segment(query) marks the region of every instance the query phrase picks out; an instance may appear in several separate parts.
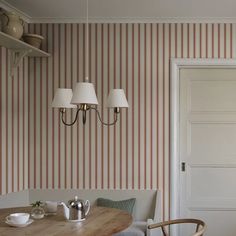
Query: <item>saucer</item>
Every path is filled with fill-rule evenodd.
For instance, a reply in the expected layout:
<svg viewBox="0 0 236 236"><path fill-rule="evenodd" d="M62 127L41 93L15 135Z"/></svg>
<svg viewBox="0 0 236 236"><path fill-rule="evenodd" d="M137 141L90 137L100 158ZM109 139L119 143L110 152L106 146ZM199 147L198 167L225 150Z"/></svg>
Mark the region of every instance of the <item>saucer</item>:
<svg viewBox="0 0 236 236"><path fill-rule="evenodd" d="M67 220L67 221L72 223L75 222L81 222L85 220L85 217L84 219L76 220Z"/></svg>
<svg viewBox="0 0 236 236"><path fill-rule="evenodd" d="M5 223L11 226L16 227L25 227L31 224L34 220L30 219L25 223L23 224L16 224L6 220Z"/></svg>

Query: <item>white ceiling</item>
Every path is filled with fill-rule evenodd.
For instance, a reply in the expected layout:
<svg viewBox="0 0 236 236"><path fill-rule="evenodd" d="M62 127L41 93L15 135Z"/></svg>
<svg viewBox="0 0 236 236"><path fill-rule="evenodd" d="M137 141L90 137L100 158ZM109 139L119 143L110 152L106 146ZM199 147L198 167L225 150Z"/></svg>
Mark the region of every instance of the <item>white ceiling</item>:
<svg viewBox="0 0 236 236"><path fill-rule="evenodd" d="M131 19L152 18L197 18L236 18L236 0L89 0L89 14L90 18L103 18L123 19L127 18ZM81 19L81 17L85 16L86 10L86 4L85 0L0 0L19 10L28 17L36 21L46 21L52 19L56 20L63 19Z"/></svg>

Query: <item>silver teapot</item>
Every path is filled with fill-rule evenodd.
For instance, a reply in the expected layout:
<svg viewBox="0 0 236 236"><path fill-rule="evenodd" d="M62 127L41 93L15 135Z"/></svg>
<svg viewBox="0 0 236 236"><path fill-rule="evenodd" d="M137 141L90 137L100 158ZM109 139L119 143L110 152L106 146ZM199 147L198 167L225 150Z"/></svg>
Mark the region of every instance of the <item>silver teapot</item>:
<svg viewBox="0 0 236 236"><path fill-rule="evenodd" d="M63 205L64 212L64 216L66 220L73 221L83 221L87 215L90 209L90 204L89 200L86 200L86 201L78 199L78 196L75 196L75 198L71 200L68 201L68 206L63 202L61 202L62 207Z"/></svg>

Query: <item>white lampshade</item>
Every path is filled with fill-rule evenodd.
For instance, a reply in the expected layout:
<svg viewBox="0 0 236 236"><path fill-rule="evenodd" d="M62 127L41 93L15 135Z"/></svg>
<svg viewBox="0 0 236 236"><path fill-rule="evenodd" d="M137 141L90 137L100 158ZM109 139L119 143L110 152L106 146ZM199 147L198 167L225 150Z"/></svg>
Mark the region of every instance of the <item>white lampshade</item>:
<svg viewBox="0 0 236 236"><path fill-rule="evenodd" d="M108 98L107 99L107 107L112 108L118 107L119 108L123 108L121 107L125 108L129 107L125 94L123 89L112 89L109 94Z"/></svg>
<svg viewBox="0 0 236 236"><path fill-rule="evenodd" d="M82 104L92 104L97 105L98 103L97 97L95 92L94 87L92 83L84 82L78 82L75 87L73 91L73 94L71 102L73 104L77 104L75 105Z"/></svg>
<svg viewBox="0 0 236 236"><path fill-rule="evenodd" d="M73 93L72 95L72 89L68 89L58 88L56 91L52 104L52 107L57 108L78 108L76 107L78 106L70 104Z"/></svg>

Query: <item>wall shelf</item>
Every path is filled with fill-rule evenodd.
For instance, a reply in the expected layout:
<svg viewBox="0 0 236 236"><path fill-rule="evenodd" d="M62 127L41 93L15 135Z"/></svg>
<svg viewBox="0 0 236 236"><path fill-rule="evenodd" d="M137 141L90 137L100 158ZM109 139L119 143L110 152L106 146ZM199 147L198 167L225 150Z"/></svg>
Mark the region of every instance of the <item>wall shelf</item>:
<svg viewBox="0 0 236 236"><path fill-rule="evenodd" d="M25 56L32 57L48 57L51 55L50 54L46 52L32 46L24 42L13 37L2 32L0 32L0 46L6 47L6 48L10 49L12 53L11 58L11 64L12 74L11 72L12 76L14 72L14 69L18 66L20 62Z"/></svg>

